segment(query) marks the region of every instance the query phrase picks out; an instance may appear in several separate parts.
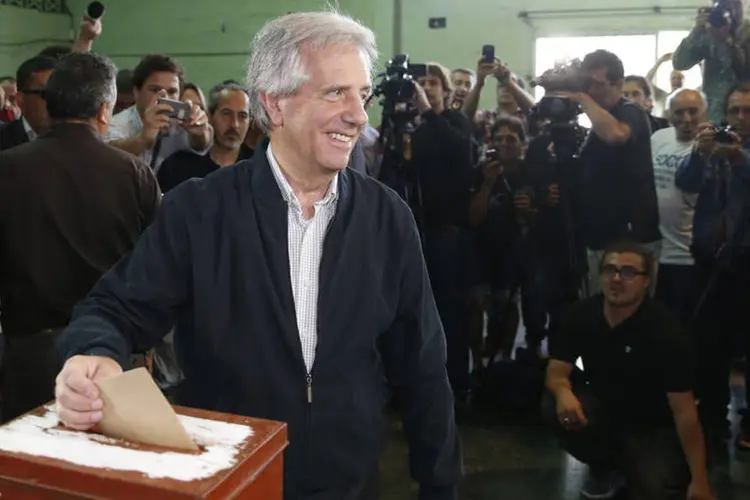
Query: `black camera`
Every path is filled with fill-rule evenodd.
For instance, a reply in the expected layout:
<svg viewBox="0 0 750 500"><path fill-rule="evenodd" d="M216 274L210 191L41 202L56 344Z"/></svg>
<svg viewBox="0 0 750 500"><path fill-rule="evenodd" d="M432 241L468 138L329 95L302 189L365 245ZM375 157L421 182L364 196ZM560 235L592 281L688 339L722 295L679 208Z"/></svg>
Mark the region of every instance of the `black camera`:
<svg viewBox="0 0 750 500"><path fill-rule="evenodd" d="M569 62L557 64L552 68L546 71L542 75L531 82L532 86L542 86L547 93L562 92L581 92L586 91L586 79L581 68L581 59L575 59ZM548 120L553 123L566 123L575 121L577 116L582 113L581 107L575 102L563 97L545 96L540 101L536 107L534 114L539 120Z"/></svg>
<svg viewBox="0 0 750 500"><path fill-rule="evenodd" d="M384 97L384 106L388 107L400 103L407 103L413 99L415 90L412 82L427 75L427 66L424 64L410 64L408 54L397 54L393 59L388 62L385 73L380 74L381 81L373 91L373 96Z"/></svg>
<svg viewBox="0 0 750 500"><path fill-rule="evenodd" d="M735 0L718 0L713 3L711 8L707 9L709 14L708 18L709 24L716 28L722 28L733 23L733 16L735 8L734 4Z"/></svg>
<svg viewBox="0 0 750 500"><path fill-rule="evenodd" d="M730 133L736 132L736 127L731 126L724 122L714 127L715 135L715 142L723 144L730 144L734 141Z"/></svg>

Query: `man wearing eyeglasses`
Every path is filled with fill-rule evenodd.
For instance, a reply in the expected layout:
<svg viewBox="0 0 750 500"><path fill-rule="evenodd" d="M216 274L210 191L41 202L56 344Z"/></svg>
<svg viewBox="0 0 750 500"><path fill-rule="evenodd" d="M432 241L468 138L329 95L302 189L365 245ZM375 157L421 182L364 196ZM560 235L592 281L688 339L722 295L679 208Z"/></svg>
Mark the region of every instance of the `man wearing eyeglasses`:
<svg viewBox="0 0 750 500"><path fill-rule="evenodd" d="M585 498L613 498L624 482L629 498L643 500L712 499L707 477L704 440L693 394L693 362L689 337L683 333L676 318L648 296L652 265L650 252L635 243L625 242L608 246L598 267L603 293L572 305L559 336L553 339L546 383L549 392L542 403L545 416L554 424L564 450L589 466L589 477L582 493ZM583 363L583 373L574 371L579 357Z"/></svg>
<svg viewBox="0 0 750 500"><path fill-rule="evenodd" d="M14 103L21 109L22 117L0 126L0 151L10 149L33 140L47 129L49 124L49 119L43 95L43 90L57 60L48 57L38 56L26 61L19 66L16 77L18 88Z"/></svg>

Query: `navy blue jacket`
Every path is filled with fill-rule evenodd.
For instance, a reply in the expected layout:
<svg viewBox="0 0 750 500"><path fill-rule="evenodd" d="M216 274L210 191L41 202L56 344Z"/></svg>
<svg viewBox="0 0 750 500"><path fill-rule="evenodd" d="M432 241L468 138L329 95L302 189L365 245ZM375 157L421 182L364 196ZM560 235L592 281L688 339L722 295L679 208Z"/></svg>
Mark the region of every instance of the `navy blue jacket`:
<svg viewBox="0 0 750 500"><path fill-rule="evenodd" d="M703 158L695 151L685 159L677 171L675 177L675 186L688 193L699 193L695 208L693 227L693 252L697 258L713 258L722 245L731 242L743 216L750 216L745 206L750 202L750 144L746 143L743 147L743 159L741 164L732 167L724 159L717 157ZM721 219L724 214L729 224L729 230L725 239L721 236ZM743 241L738 241L740 247L750 247L750 230L745 232Z"/></svg>
<svg viewBox="0 0 750 500"><path fill-rule="evenodd" d="M285 454L285 499L344 497L339 493L361 482L374 470L382 444L388 377L403 389L404 422L411 449L411 473L421 483L423 499L453 499L462 468L453 412L453 400L445 369L446 351L444 335L429 284L415 222L408 207L395 194L376 181L349 169L340 172L338 209L328 231L321 262L318 307L318 343L312 375L312 403L308 403L306 373L297 326L288 264L287 206L276 183L264 152L251 159L184 183L168 193L157 216L132 253L108 272L75 310L72 322L60 338L59 347L65 358L80 353L111 356L125 366L129 352L151 349L176 322L175 348L186 377L179 403L188 406L288 422L290 445Z"/></svg>

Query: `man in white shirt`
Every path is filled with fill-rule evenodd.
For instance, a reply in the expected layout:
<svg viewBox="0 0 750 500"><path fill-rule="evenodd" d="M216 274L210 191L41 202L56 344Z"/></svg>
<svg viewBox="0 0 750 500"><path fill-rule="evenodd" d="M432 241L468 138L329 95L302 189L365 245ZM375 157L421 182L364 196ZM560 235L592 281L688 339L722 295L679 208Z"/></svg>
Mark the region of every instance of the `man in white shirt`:
<svg viewBox="0 0 750 500"><path fill-rule="evenodd" d="M205 112L201 110L197 103L192 103L192 113L190 119L183 122L173 120L165 114L172 108L165 104L156 104L159 97L178 101L183 80L183 71L175 61L165 55L148 55L142 59L133 72L133 91L136 103L115 116L112 120L107 138L110 144L137 156L156 170L164 159L179 151L187 150L200 154L205 154L211 146L213 133Z"/></svg>
<svg viewBox="0 0 750 500"><path fill-rule="evenodd" d="M652 155L660 221L660 230L663 237L656 297L686 324L690 319L695 298L693 279L694 260L691 254L692 232L694 209L697 195L684 192L675 185L675 174L685 158L691 153L698 126L706 120L707 104L701 93L690 89L680 89L672 96L668 103L669 114L672 127L655 132L651 138Z"/></svg>

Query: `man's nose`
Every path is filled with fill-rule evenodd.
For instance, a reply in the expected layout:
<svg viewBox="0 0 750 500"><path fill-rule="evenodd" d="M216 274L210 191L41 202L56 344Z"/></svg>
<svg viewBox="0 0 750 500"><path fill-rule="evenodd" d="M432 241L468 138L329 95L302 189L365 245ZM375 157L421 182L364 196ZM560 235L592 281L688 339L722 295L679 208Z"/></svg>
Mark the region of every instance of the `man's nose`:
<svg viewBox="0 0 750 500"><path fill-rule="evenodd" d="M357 126L358 128L362 128L368 122L369 118L365 110L364 102L358 97L353 97L348 100L347 109L347 113L345 117L346 121Z"/></svg>

